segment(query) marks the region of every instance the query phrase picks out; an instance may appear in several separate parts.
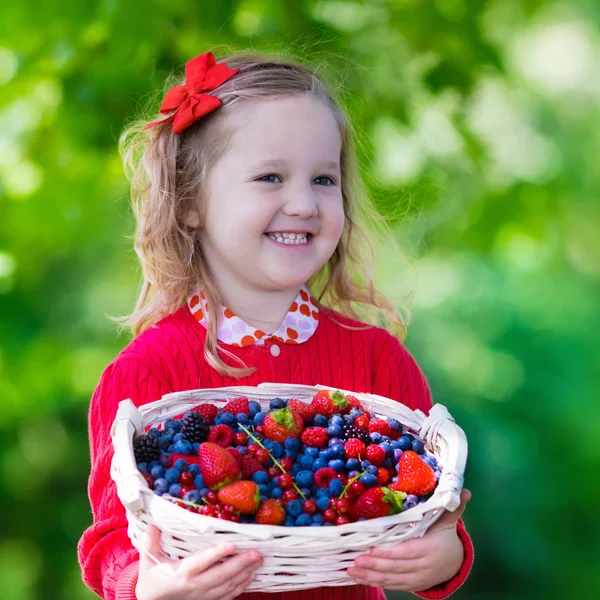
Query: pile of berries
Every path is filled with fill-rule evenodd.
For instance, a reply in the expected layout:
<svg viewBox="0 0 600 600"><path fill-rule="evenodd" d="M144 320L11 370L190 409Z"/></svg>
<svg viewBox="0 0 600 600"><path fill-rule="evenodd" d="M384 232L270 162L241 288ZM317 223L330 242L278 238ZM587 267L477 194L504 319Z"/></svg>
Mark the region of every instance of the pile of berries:
<svg viewBox="0 0 600 600"><path fill-rule="evenodd" d="M370 414L354 396L336 391L324 390L318 392L311 401L272 399L268 411L263 411L259 403L242 397L229 401L220 409L211 404L201 404L179 418L168 419L158 428L152 428L134 440L134 452L139 470L155 492L193 512L236 522L291 526L332 526L391 515L412 508L432 495L441 474L436 458L427 452L421 440L393 418L381 419Z"/></svg>

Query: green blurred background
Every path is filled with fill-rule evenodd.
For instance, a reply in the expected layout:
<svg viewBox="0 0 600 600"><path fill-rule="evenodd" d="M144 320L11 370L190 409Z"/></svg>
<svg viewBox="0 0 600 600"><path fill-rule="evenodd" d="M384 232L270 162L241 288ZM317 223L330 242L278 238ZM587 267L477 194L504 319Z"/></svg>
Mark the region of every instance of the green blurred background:
<svg viewBox="0 0 600 600"><path fill-rule="evenodd" d="M321 70L341 92L362 137L361 156L370 189L415 267L401 264L383 247L379 269L391 293L414 292L407 345L427 375L436 400L448 406L469 437L470 450L466 481L474 496L464 516L477 550L472 576L456 596L465 600L599 597L600 531L597 508L599 486L599 362L600 221L598 159L600 148L600 5L595 1L468 0L288 1L259 0L208 2L178 0L23 3L4 4L0 24L0 482L1 504L0 576L3 600L95 598L81 583L75 545L91 518L86 492L89 463L86 429L87 406L103 369L127 342L106 317L127 314L133 304L140 274L127 236L134 228L116 142L123 125L163 84L164 76L201 52L246 49L293 52ZM410 594L388 594L389 598L410 598Z"/></svg>

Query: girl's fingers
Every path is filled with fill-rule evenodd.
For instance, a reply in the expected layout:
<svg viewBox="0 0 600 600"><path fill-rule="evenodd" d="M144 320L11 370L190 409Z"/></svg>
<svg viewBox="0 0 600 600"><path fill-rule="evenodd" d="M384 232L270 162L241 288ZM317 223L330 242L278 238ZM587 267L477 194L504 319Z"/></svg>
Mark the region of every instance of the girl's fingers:
<svg viewBox="0 0 600 600"><path fill-rule="evenodd" d="M156 527L152 525L149 525L142 539L143 545L147 552L149 553L161 562L170 562L161 555L160 548L160 530ZM156 566L156 564L144 551L140 552L139 566L142 571L150 568Z"/></svg>
<svg viewBox="0 0 600 600"><path fill-rule="evenodd" d="M215 587L224 583L235 577L243 570L250 567L256 568L260 564L261 556L256 550L242 553L231 558L219 565L214 566L206 575L210 577L210 584Z"/></svg>
<svg viewBox="0 0 600 600"><path fill-rule="evenodd" d="M225 543L207 549L197 554L182 559L179 567L182 573L192 576L198 575L211 567L219 561L235 552L236 548L233 543Z"/></svg>
<svg viewBox="0 0 600 600"><path fill-rule="evenodd" d="M225 597L229 598L230 597L234 598L245 590L254 578L256 569L260 565L260 561L257 566L251 566L245 569L229 580L222 582L222 586L218 588L215 588L213 593L220 598Z"/></svg>
<svg viewBox="0 0 600 600"><path fill-rule="evenodd" d="M379 572L401 574L414 572L416 567L418 569L418 561L414 560L402 560L396 559L392 560L383 558L378 558L367 556L362 556L355 559L356 568L360 570L381 571ZM351 567L348 574L353 575L350 571L355 567Z"/></svg>

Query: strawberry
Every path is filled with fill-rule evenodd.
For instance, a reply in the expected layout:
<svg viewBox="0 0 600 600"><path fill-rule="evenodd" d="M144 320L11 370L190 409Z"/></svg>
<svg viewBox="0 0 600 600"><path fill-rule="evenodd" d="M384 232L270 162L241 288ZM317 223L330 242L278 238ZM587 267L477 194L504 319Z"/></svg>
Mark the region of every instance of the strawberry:
<svg viewBox="0 0 600 600"><path fill-rule="evenodd" d="M200 472L207 487L217 490L226 485L232 483L240 478L240 468L235 458L227 450L216 444L209 442L204 442L199 446L198 451Z"/></svg>
<svg viewBox="0 0 600 600"><path fill-rule="evenodd" d="M380 419L374 419L369 422L368 427L368 432L371 433L377 432L384 436L390 436L392 429L388 422L384 420Z"/></svg>
<svg viewBox="0 0 600 600"><path fill-rule="evenodd" d="M230 413L234 415L241 413L248 415L250 414L248 403L248 398L244 397L240 397L235 399L228 402L222 409L221 413Z"/></svg>
<svg viewBox="0 0 600 600"><path fill-rule="evenodd" d="M218 413L218 409L215 405L211 404L202 404L197 406L192 409L192 412L200 414L209 424L213 424L214 420Z"/></svg>
<svg viewBox="0 0 600 600"><path fill-rule="evenodd" d="M224 448L230 446L234 438L234 431L227 425L221 424L219 425L214 425L210 427L208 438L208 441L216 444Z"/></svg>
<svg viewBox="0 0 600 600"><path fill-rule="evenodd" d="M299 414L303 419L305 421L313 417L315 413L313 407L309 404L297 399L290 399L287 404L287 408Z"/></svg>
<svg viewBox="0 0 600 600"><path fill-rule="evenodd" d="M221 488L218 493L218 499L222 504L232 506L238 512L244 514L251 514L255 512L258 507L260 500L260 494L258 486L254 481L243 480L232 483Z"/></svg>
<svg viewBox="0 0 600 600"><path fill-rule="evenodd" d="M303 432L301 436L301 441L308 446L312 446L317 448L321 448L327 444L329 437L326 429L321 427L313 427L311 428L306 428Z"/></svg>
<svg viewBox="0 0 600 600"><path fill-rule="evenodd" d="M257 471L261 471L265 469L258 460L252 456L248 455L243 455L241 461L241 470L243 479L250 479L253 473Z"/></svg>
<svg viewBox="0 0 600 600"><path fill-rule="evenodd" d="M314 414L320 414L326 417L329 417L335 413L342 413L346 411L348 407L348 402L345 396L340 391L320 390L313 398L311 402L314 412Z"/></svg>
<svg viewBox="0 0 600 600"><path fill-rule="evenodd" d="M436 479L434 470L426 463L421 459L419 455L412 451L404 451L400 457L397 483L392 484L392 489L419 496L426 495L434 489L436 485Z"/></svg>
<svg viewBox="0 0 600 600"><path fill-rule="evenodd" d="M366 447L364 443L360 440L356 438L351 438L344 443L344 453L347 458L357 458L364 459L366 456Z"/></svg>
<svg viewBox="0 0 600 600"><path fill-rule="evenodd" d="M261 501L255 515L255 522L259 524L274 525L281 525L285 519L285 512L278 500L271 498L269 498Z"/></svg>
<svg viewBox="0 0 600 600"><path fill-rule="evenodd" d="M268 413L263 423L265 437L273 441L283 442L288 438L299 438L304 429L304 425L303 418L297 413L287 408L281 408Z"/></svg>
<svg viewBox="0 0 600 600"><path fill-rule="evenodd" d="M354 500L351 506L350 511L351 518L355 521L362 517L370 519L387 516L391 514L396 514L402 511L402 506L403 500L407 497L404 493L391 490L385 487L374 487L367 490Z"/></svg>
<svg viewBox="0 0 600 600"><path fill-rule="evenodd" d="M349 412L353 408L358 408L362 410L364 410L363 403L362 405L361 401L354 396L349 394L345 396L348 403L348 406L345 412Z"/></svg>

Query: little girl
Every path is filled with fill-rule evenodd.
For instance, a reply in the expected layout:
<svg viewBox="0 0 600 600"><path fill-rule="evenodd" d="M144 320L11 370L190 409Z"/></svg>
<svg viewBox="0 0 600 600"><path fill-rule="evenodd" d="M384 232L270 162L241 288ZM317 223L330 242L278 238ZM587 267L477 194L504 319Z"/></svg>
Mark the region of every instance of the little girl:
<svg viewBox="0 0 600 600"><path fill-rule="evenodd" d="M92 470L88 485L94 524L84 533L78 547L84 582L104 599L172 600L385 599L383 589L412 591L422 598L445 598L465 582L473 561L473 547L460 517L471 494L464 489L460 508L444 515L422 538L364 553L347 572L358 585L272 594L245 593L262 561L259 551L237 553L233 544L223 544L180 561L160 560L171 568L172 576L135 550L127 536L127 520L110 475L112 448L110 432L119 401L128 397L138 406L158 399L166 393L191 389L278 382L328 386L382 395L428 413L433 401L425 377L405 347L386 329L361 322L353 308L372 309L404 338L403 320L390 302L375 291L363 241L368 241L357 224L357 212L364 211L348 119L322 81L305 66L243 54L217 62L210 51L187 62L184 83L170 88L161 106L162 119L134 124L122 135L120 147L131 182L137 229L135 248L143 268L143 286L134 312L126 320L136 337L105 370L91 401L89 424ZM160 556L159 530L150 528L144 543L153 556Z"/></svg>

